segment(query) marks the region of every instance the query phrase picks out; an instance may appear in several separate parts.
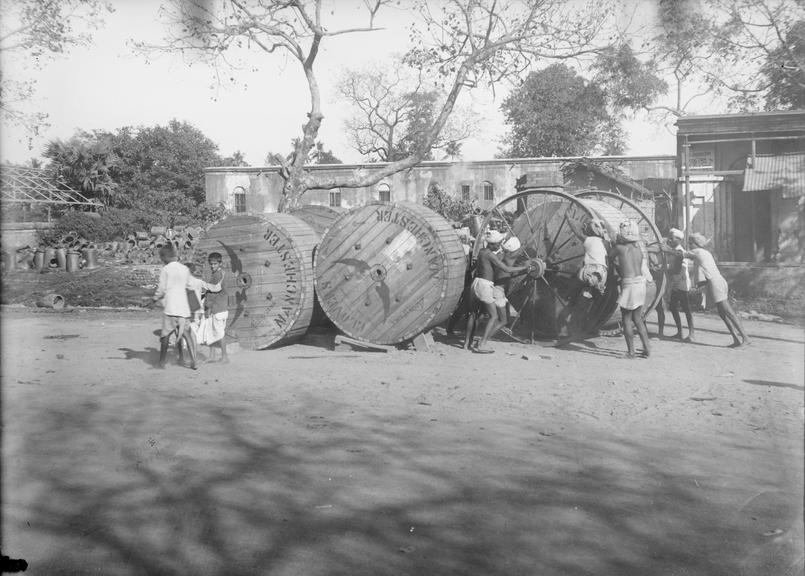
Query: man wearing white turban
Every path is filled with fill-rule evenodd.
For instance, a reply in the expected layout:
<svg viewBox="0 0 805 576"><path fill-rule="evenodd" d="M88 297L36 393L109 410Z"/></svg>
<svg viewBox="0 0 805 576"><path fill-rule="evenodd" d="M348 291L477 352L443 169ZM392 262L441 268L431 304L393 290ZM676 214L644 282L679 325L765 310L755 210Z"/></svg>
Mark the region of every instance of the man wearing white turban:
<svg viewBox="0 0 805 576"><path fill-rule="evenodd" d="M684 239L684 232L675 228L670 228L668 242L671 249L670 266L670 275L671 291L669 305L669 309L674 319L677 328L677 332L674 338L683 340L681 316L679 311L680 306L685 315L688 327L688 336L686 341L693 342L695 337L694 327L689 298L689 294L692 288L688 261L684 257L684 248L682 244Z"/></svg>
<svg viewBox="0 0 805 576"><path fill-rule="evenodd" d="M472 299L482 305L490 318L486 325L484 332L478 345L472 350L477 353L491 353L495 351L486 348L487 341L501 328L507 323L506 307L508 303L503 288L494 284L496 269L512 274L527 270L526 266L511 267L504 263L495 253L506 236L498 230L490 230L485 237L487 245L478 254L475 271L475 277L471 286ZM464 348L469 350L476 321L475 306L471 301L470 308L471 312L468 318L465 334Z"/></svg>
<svg viewBox="0 0 805 576"><path fill-rule="evenodd" d="M689 251L685 252L685 256L692 259L695 264L696 271L694 275L698 280L700 276L704 279L697 283L706 285L708 289L708 295L715 304L719 315L731 334L734 342L728 347L739 348L749 345L750 341L737 315L730 304L728 294L728 284L720 272L713 256L705 247L710 241L701 234L693 233L688 235Z"/></svg>
<svg viewBox="0 0 805 576"><path fill-rule="evenodd" d="M644 259L643 251L639 245L639 230L636 222L629 220L621 223L616 245L613 252L616 262L617 271L621 279L621 291L618 303L621 309L624 334L627 345L627 358L635 358L633 323L636 327L643 346L644 353L647 358L650 354L650 349L647 331L643 318L643 307L645 302L647 278L644 274L648 268Z"/></svg>

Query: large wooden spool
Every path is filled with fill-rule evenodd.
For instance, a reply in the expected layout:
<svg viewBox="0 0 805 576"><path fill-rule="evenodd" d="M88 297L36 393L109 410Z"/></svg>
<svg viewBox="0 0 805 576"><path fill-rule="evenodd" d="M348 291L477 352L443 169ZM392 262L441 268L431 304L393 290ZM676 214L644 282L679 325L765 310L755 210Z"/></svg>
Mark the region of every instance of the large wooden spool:
<svg viewBox="0 0 805 576"><path fill-rule="evenodd" d="M332 224L322 238L314 259L316 293L323 310L334 324L348 336L369 343L392 345L406 341L447 319L455 308L463 290L466 261L460 240L450 224L439 215L423 206L407 202L374 202L347 212Z"/></svg>
<svg viewBox="0 0 805 576"><path fill-rule="evenodd" d="M648 252L651 264L660 271L665 269L664 255L657 249L662 238L656 227L634 203L618 195L595 190L581 191L574 196L555 189L525 189L503 200L490 211L482 223L475 244L474 259L484 244L483 235L486 228L495 228L519 239L523 248L514 265L530 263L534 269L527 274L512 278L508 295L509 301L518 314L510 323L511 335L527 340L557 337L572 317L576 331L588 333L602 327L617 310L618 286L616 275L610 272L604 294L594 296L589 304L580 298L580 286L577 276L584 260L584 242L583 223L592 218L600 218L604 222L613 241L621 222L628 219L637 221L641 234L642 244ZM659 291L649 287L644 311L652 310L662 293L664 275L659 275Z"/></svg>
<svg viewBox="0 0 805 576"><path fill-rule="evenodd" d="M335 207L320 205L304 205L290 212L292 215L302 220L306 223L317 233L319 237L323 236L325 232L339 216L345 213L348 209L341 207Z"/></svg>
<svg viewBox="0 0 805 576"><path fill-rule="evenodd" d="M290 214L272 214L231 216L211 227L195 248L194 261L204 269L204 278L209 278L210 270L207 261L209 253L218 252L222 255L228 301L229 315L226 334L242 347L250 349L263 349L273 345L290 342L304 335L311 321L314 307L313 271L313 253L319 237L308 224Z"/></svg>

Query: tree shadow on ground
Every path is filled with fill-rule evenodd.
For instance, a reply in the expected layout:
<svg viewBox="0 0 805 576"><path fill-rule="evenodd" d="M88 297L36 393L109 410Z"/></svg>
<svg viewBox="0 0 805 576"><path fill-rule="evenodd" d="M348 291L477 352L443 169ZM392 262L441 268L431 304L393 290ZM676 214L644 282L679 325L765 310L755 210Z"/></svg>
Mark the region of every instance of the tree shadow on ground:
<svg viewBox="0 0 805 576"><path fill-rule="evenodd" d="M771 381L764 380L748 379L744 379L743 381L754 385L774 387L781 388L789 388L795 390L801 391L805 391L805 386L788 383Z"/></svg>
<svg viewBox="0 0 805 576"><path fill-rule="evenodd" d="M682 446L672 440L634 442L591 430L572 436L540 434L541 425L485 424L476 428L402 413L389 417L367 414L353 419L353 407L334 402L324 409L301 395L298 404L281 407L245 398L224 408L213 402L153 393L122 406L114 397L50 409L26 435L19 478L27 483L28 499L13 498L20 486L8 487L12 503L6 525L26 533L32 547L14 554L27 557L33 574L175 575L286 574L322 575L477 574L500 576L546 574L688 575L700 576L780 574L798 562L801 516L786 506L801 503L801 494L776 496L779 507L767 517L755 509L750 518L738 505L757 492L753 480L719 468L714 452L738 450L731 445L713 447L710 440ZM782 528L782 535L767 538L763 533Z"/></svg>

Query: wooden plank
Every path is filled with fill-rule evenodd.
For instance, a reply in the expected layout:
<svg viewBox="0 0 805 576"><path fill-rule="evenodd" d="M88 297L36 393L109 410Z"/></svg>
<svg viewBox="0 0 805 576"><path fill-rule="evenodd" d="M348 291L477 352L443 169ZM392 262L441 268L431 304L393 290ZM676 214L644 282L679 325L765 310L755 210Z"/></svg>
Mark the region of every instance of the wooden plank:
<svg viewBox="0 0 805 576"><path fill-rule="evenodd" d="M449 317L461 294L466 263L460 241L449 223L425 207L408 202L390 203L376 202L354 209L341 217L327 232L319 245L314 263L316 289L322 308L332 322L350 337L379 344L396 344Z"/></svg>
<svg viewBox="0 0 805 576"><path fill-rule="evenodd" d="M309 226L300 220L286 214L267 214L259 216L236 216L228 218L213 226L197 244L194 259L203 269L203 276L208 279L211 273L206 256L211 252L222 253L229 312L227 334L245 348L260 349L294 340L304 334L312 317L314 300L312 254L318 238Z"/></svg>

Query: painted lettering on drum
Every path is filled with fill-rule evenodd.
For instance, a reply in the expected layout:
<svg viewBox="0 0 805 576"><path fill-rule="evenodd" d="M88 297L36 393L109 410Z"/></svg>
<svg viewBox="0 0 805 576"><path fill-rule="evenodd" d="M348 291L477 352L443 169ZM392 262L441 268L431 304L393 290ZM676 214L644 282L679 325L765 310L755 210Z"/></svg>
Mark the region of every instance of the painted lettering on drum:
<svg viewBox="0 0 805 576"><path fill-rule="evenodd" d="M442 256L427 229L421 224L415 220L410 220L404 212L395 208L382 207L375 210L376 222L390 223L398 225L405 230L411 233L428 260L427 266L430 278L439 278L444 269L442 260Z"/></svg>
<svg viewBox="0 0 805 576"><path fill-rule="evenodd" d="M328 295L319 295L323 298L321 303L329 318L338 326L346 332L362 333L367 328L367 320L358 315L356 312L349 307L343 305L344 299L336 290Z"/></svg>

